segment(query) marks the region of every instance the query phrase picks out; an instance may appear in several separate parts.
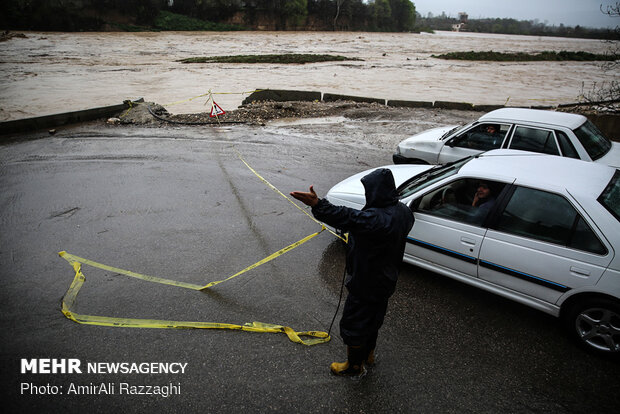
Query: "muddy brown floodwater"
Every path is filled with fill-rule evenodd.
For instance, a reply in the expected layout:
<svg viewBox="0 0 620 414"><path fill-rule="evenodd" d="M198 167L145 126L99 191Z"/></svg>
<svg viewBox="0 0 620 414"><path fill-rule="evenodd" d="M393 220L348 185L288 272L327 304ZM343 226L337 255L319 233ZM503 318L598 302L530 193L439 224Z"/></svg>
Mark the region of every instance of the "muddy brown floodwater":
<svg viewBox="0 0 620 414"><path fill-rule="evenodd" d="M430 55L456 51L532 52L565 50L604 53L612 46L599 40L445 32L432 34L328 32L205 32L115 33L55 33L25 32L25 38L15 37L0 45L0 120L16 119L119 103L126 99L143 98L162 104L172 113L205 112L205 96L193 99L212 90L217 103L226 110L237 108L248 92L260 88L306 90L390 99L434 101L438 100L463 101L478 104L551 105L576 102L582 91L619 78L618 72L604 72L599 62L466 62L435 59ZM364 61L334 62L299 65L256 64L181 64L178 59L201 56L269 53L328 53L360 58Z"/></svg>

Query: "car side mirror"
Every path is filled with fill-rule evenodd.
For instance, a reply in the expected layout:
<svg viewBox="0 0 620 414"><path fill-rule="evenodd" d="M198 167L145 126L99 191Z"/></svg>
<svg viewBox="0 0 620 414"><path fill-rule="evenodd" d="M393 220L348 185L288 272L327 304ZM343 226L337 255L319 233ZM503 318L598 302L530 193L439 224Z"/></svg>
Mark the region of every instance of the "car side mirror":
<svg viewBox="0 0 620 414"><path fill-rule="evenodd" d="M418 210L420 202L421 202L421 198L419 199L413 200L409 205L409 207L412 212L416 212Z"/></svg>

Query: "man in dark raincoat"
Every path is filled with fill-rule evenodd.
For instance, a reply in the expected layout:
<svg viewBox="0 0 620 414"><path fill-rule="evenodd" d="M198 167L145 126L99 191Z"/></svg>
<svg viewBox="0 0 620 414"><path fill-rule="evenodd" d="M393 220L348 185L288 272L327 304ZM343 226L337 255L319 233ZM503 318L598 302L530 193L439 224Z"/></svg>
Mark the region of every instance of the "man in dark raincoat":
<svg viewBox="0 0 620 414"><path fill-rule="evenodd" d="M347 348L347 361L342 363L334 362L330 368L334 374L360 378L366 373L365 364L370 365L374 364L374 354L378 333L387 310L388 300L394 291L405 248L406 237L413 225L414 218L410 209L399 201L392 173L389 169L377 169L360 179L365 188L366 204L362 210L333 205L325 199L319 199L311 185L310 192L292 192L291 196L312 207L312 213L320 221L349 233L347 260L347 274L346 286L349 292L344 306L342 318L340 322L340 333Z"/></svg>

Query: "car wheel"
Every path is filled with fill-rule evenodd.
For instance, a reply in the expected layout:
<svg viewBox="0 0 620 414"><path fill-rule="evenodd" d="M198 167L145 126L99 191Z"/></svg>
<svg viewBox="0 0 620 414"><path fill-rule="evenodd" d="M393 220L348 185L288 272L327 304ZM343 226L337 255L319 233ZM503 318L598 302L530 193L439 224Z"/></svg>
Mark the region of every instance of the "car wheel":
<svg viewBox="0 0 620 414"><path fill-rule="evenodd" d="M565 323L571 334L582 346L595 353L620 357L620 303L606 298L599 298L577 303L572 307L566 315Z"/></svg>

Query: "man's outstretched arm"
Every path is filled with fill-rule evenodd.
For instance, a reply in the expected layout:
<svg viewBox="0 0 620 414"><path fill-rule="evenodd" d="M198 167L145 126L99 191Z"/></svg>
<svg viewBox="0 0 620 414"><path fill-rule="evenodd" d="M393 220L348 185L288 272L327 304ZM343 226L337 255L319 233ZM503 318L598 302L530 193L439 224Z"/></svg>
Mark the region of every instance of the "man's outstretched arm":
<svg viewBox="0 0 620 414"><path fill-rule="evenodd" d="M319 201L319 197L314 190L312 185L311 187L310 185L309 192L305 192L295 191L290 193L291 196L305 204L311 207L316 206Z"/></svg>

